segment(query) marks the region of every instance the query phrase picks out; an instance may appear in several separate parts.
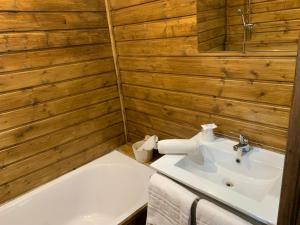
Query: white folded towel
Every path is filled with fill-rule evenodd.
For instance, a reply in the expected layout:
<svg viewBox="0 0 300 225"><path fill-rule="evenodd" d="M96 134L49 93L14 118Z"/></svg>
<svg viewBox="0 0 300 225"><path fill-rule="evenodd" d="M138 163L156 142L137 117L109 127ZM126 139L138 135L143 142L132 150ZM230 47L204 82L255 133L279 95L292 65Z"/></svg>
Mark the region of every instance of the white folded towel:
<svg viewBox="0 0 300 225"><path fill-rule="evenodd" d="M198 200L198 196L197 196L180 185L169 179L168 178L158 174L154 174L150 179L149 194L148 210L147 215L147 225L190 225L191 221L191 210L194 202Z"/></svg>
<svg viewBox="0 0 300 225"><path fill-rule="evenodd" d="M157 148L158 137L155 135L151 136L146 136L145 139L144 143L136 150L138 151L152 151L152 150Z"/></svg>
<svg viewBox="0 0 300 225"><path fill-rule="evenodd" d="M204 199L203 199L201 200L200 200L197 206L196 213L196 224L199 225L253 225L230 212L208 201Z"/></svg>

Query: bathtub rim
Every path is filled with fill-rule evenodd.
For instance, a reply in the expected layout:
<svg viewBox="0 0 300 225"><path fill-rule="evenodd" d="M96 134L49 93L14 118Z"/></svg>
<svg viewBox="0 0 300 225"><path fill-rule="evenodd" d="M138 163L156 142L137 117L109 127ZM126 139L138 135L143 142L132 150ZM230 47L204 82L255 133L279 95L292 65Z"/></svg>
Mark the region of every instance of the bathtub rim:
<svg viewBox="0 0 300 225"><path fill-rule="evenodd" d="M97 167L102 165L109 166L124 164L142 168L148 171L145 171L145 176L149 175L149 180L151 176L155 171L150 167L138 162L127 155L121 152L117 148L95 159L88 163L81 166L58 177L25 193L12 199L9 201L0 204L0 210L9 210L13 207L25 201L32 196L33 196L42 192L48 188L54 186L83 171L89 169L93 167ZM147 201L140 200L136 204L131 207L124 213L119 216L112 221L112 224L116 224L120 225L125 224L133 218L147 206ZM112 159L116 161L110 162L108 161Z"/></svg>

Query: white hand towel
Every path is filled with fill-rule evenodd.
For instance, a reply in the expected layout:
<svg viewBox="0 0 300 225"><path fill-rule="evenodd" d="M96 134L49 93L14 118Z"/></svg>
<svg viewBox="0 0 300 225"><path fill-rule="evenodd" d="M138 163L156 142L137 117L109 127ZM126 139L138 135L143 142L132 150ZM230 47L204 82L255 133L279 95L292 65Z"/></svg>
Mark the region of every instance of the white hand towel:
<svg viewBox="0 0 300 225"><path fill-rule="evenodd" d="M157 148L157 145L158 137L155 135L151 136L146 136L144 143L136 150L139 151L152 151L152 150Z"/></svg>
<svg viewBox="0 0 300 225"><path fill-rule="evenodd" d="M199 225L253 225L230 212L206 200L202 199L203 200L200 200L197 206L196 213L196 224Z"/></svg>
<svg viewBox="0 0 300 225"><path fill-rule="evenodd" d="M148 210L147 217L147 225L190 225L191 221L191 210L194 202L198 200L198 196L194 194L180 185L169 179L168 178L158 174L154 174L150 179L149 194Z"/></svg>

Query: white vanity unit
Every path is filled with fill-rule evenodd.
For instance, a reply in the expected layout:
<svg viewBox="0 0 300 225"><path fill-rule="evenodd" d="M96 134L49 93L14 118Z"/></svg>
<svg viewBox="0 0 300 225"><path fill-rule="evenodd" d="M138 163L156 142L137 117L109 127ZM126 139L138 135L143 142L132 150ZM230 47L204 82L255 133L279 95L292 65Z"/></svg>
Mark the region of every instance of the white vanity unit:
<svg viewBox="0 0 300 225"><path fill-rule="evenodd" d="M218 138L214 141L199 144L197 159L193 161L193 156L189 155L166 155L152 164L152 167L161 173L189 187L194 190L220 202L262 223L275 225L277 220L284 161L284 155L259 148L253 147L251 151L240 156L233 148L237 143L228 139Z"/></svg>

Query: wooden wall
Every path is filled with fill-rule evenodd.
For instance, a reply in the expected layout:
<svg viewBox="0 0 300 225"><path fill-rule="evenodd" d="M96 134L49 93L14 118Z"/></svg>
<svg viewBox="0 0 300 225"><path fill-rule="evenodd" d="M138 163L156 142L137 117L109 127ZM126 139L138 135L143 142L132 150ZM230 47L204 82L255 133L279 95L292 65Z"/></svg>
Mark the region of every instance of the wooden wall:
<svg viewBox="0 0 300 225"><path fill-rule="evenodd" d="M246 51L297 51L298 43L300 32L300 1L294 0L251 0L251 5L250 22L254 25L251 33L251 37L246 43ZM243 51L244 29L241 16L238 12L239 8L245 15L246 23L248 20L248 11L247 0L229 0L231 1L217 0L213 1L209 0L197 0L197 9L199 50L203 52L208 51L218 51L226 49L228 51Z"/></svg>
<svg viewBox="0 0 300 225"><path fill-rule="evenodd" d="M251 23L254 24L252 36L251 40L247 42L247 51L261 51L270 50L297 51L298 42L300 33L300 0L253 0L251 8L252 11L251 16ZM227 14L228 18L227 43L226 45L228 50L239 50L243 39L243 27L241 24L241 18L237 13L237 9L241 8L246 13L245 5L247 1L245 0L230 0L228 3Z"/></svg>
<svg viewBox="0 0 300 225"><path fill-rule="evenodd" d="M245 134L253 143L271 149L283 152L286 147L287 131L295 70L295 53L284 55L278 53L270 54L253 53L248 55L236 54L226 55L209 53L205 54L198 52L197 33L196 0L110 0L114 30L118 54L128 122L129 136L133 139L140 138L147 133L156 133L162 138L173 137L188 138L198 132L201 124L213 122L219 125L218 133L231 137L237 137L241 133Z"/></svg>
<svg viewBox="0 0 300 225"><path fill-rule="evenodd" d="M92 160L123 143L123 127L108 28L104 0L49 0L45 1L31 0L7 0L1 2L0 7L0 154L0 202L4 202L55 178Z"/></svg>
<svg viewBox="0 0 300 225"><path fill-rule="evenodd" d="M210 51L225 51L226 34L227 24L227 19L226 15L227 5L225 0L214 0L210 1L204 0L197 0L197 13L198 35L198 47L199 51L203 52Z"/></svg>

